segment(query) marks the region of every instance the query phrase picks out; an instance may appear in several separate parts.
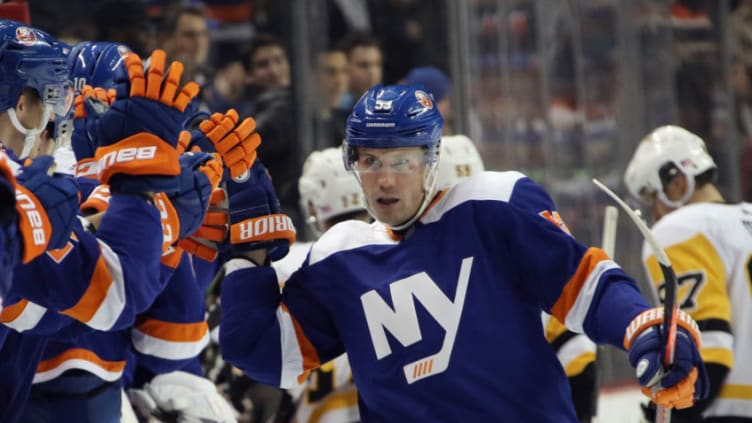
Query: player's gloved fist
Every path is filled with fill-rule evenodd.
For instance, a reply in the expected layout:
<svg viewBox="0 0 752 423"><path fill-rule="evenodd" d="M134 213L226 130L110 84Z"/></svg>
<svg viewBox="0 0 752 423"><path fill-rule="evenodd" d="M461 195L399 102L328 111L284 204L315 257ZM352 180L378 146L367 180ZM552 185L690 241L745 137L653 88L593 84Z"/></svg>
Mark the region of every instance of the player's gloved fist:
<svg viewBox="0 0 752 423"><path fill-rule="evenodd" d="M77 160L76 175L84 177L97 178L98 167L94 158L98 144L96 138L96 122L108 109L114 99L115 91L111 90L106 91L101 88L85 85L75 99L74 104L74 119L73 123L74 129L71 139L71 145Z"/></svg>
<svg viewBox="0 0 752 423"><path fill-rule="evenodd" d="M22 262L26 263L50 249L62 248L68 242L78 211L78 191L73 179L66 177L56 177L48 175L48 170L54 162L51 156L40 156L27 166L22 167L21 171L16 178L16 210L19 216L18 226L23 242Z"/></svg>
<svg viewBox="0 0 752 423"><path fill-rule="evenodd" d="M99 146L94 156L99 163L100 180L104 183L109 183L113 192L174 192L179 188L176 176L180 174L180 167L176 148L188 105L199 92L199 86L194 82L189 82L181 88L179 84L183 71L183 65L176 61L167 66L165 51L155 50L151 55L149 67L146 71L141 60L135 53L129 53L125 60L128 76L121 75L115 78L117 86L117 97L109 109L97 122L96 138Z"/></svg>
<svg viewBox="0 0 752 423"><path fill-rule="evenodd" d="M155 377L141 389L129 389L129 397L132 403L142 417L154 416L165 421L229 423L237 421L237 412L218 392L215 385L207 379L182 371L175 371L159 375Z"/></svg>
<svg viewBox="0 0 752 423"><path fill-rule="evenodd" d="M180 156L181 171L179 192L169 195L170 200L177 211L180 223L180 228L178 234L178 239L185 238L198 230L203 221L209 205L212 191L218 186L223 174L222 161L219 155L200 152L189 152Z"/></svg>
<svg viewBox="0 0 752 423"><path fill-rule="evenodd" d="M628 326L623 345L628 350L630 363L635 367L637 377L642 388L643 393L659 406L680 409L692 406L695 399L702 399L707 396L709 384L704 365L699 353L700 335L696 322L687 314L682 311L678 312L676 341L673 364L665 370L663 366L663 343L661 334L663 319L663 308L654 308L645 311L636 317Z"/></svg>
<svg viewBox="0 0 752 423"><path fill-rule="evenodd" d="M278 260L286 255L295 238L295 230L292 220L286 215L280 213L280 204L271 182L270 176L260 160L255 161L248 174L228 181L226 187L229 199L230 213L230 248L232 254L253 250L263 249L267 250L267 257L273 261Z"/></svg>
<svg viewBox="0 0 752 423"><path fill-rule="evenodd" d="M221 154L226 166L230 171L230 178L238 177L248 170L254 162L257 155L256 151L261 142L260 134L253 132L256 128L256 122L251 116L239 122L238 112L230 108L225 114L215 113L208 119L201 122L199 126L200 131L193 131L193 142L206 151L215 150Z"/></svg>
<svg viewBox="0 0 752 423"><path fill-rule="evenodd" d="M225 190L221 188L215 188L212 192L210 197L208 210L200 227L191 235L185 238L179 240L178 245L187 252L206 261L214 261L218 255L218 249L217 245L226 241L227 237L229 220L227 198Z"/></svg>

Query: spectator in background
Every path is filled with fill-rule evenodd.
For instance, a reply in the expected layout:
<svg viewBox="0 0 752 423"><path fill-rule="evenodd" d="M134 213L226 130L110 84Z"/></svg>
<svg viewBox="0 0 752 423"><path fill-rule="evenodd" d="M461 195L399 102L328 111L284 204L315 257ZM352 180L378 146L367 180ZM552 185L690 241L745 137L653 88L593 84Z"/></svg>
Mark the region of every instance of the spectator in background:
<svg viewBox="0 0 752 423"><path fill-rule="evenodd" d="M369 8L371 12L372 32L379 42L384 51L389 52L384 58L384 82L392 83L402 77L413 67L431 65L448 68L448 38L446 28L447 19L446 12L446 2L439 2L427 0L369 0Z"/></svg>
<svg viewBox="0 0 752 423"><path fill-rule="evenodd" d="M150 26L145 3L131 0L103 0L97 4L94 13L94 23L96 27L96 39L100 41L107 41L123 43L140 56L147 57L157 46Z"/></svg>
<svg viewBox="0 0 752 423"><path fill-rule="evenodd" d="M217 64L211 84L204 88L202 98L205 102L209 110L214 111L226 110L230 108L237 110L240 116L251 116L252 102L246 97L246 86L248 83L248 76L242 59L229 58L221 63Z"/></svg>
<svg viewBox="0 0 752 423"><path fill-rule="evenodd" d="M247 57L247 68L250 84L248 94L253 102L252 114L257 124L257 130L263 141L258 151L270 173L274 176L272 182L278 194L282 210L290 216L298 227L303 227L298 204L297 182L300 165L300 154L295 135L295 125L290 84L290 68L287 54L281 40L269 34L258 34L251 40Z"/></svg>
<svg viewBox="0 0 752 423"><path fill-rule="evenodd" d="M339 146L344 138L344 122L349 112L346 103L349 84L348 63L347 57L344 51L335 48L324 51L318 54L314 69L314 79L313 87L315 91L314 98L316 113L315 128L316 132L317 146L322 148Z"/></svg>
<svg viewBox="0 0 752 423"><path fill-rule="evenodd" d="M184 78L195 81L203 87L207 82L208 66L207 59L209 55L209 37L207 21L203 11L197 7L191 6L181 6L168 15L164 29L166 37L162 47L172 60L178 60L184 64Z"/></svg>
<svg viewBox="0 0 752 423"><path fill-rule="evenodd" d="M367 0L326 0L329 40L339 40L345 37L351 32L355 31L370 32L371 26Z"/></svg>
<svg viewBox="0 0 752 423"><path fill-rule="evenodd" d="M451 102L451 82L448 76L438 68L431 66L412 68L403 81L407 85L421 85L429 91L434 96L434 100L444 120L443 134L454 134L454 119Z"/></svg>
<svg viewBox="0 0 752 423"><path fill-rule="evenodd" d="M369 89L374 86L382 83L382 75L383 57L380 45L376 39L365 33L359 32L354 32L342 41L341 48L347 54L347 58L349 62L349 94L345 104L346 108L351 108L360 97Z"/></svg>

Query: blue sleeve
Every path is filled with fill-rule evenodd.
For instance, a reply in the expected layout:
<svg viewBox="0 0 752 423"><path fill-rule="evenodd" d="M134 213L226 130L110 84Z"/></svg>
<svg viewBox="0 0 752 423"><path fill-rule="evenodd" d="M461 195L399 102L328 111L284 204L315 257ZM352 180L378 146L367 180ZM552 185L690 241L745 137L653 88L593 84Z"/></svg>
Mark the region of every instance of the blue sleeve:
<svg viewBox="0 0 752 423"><path fill-rule="evenodd" d="M138 365L152 374L161 374L182 369L195 359L208 343L209 338L208 327L205 321L205 310L203 296L195 280L189 256L182 253L182 259L169 280L166 286L147 311L138 316L136 324L131 330L131 340Z"/></svg>
<svg viewBox="0 0 752 423"><path fill-rule="evenodd" d="M120 329L131 326L136 314L146 309L163 287L163 282L160 278L160 264L162 233L158 210L137 197L117 195L112 197L110 207L104 216L96 236L85 231L80 222L76 223L68 244L60 249L50 251L25 265L17 265L14 270L13 294L47 308L61 312L98 330Z"/></svg>
<svg viewBox="0 0 752 423"><path fill-rule="evenodd" d="M270 266L229 269L222 282L221 295L222 310L219 335L222 354L226 361L241 369L253 379L266 384L276 386L280 384L282 358L280 348L281 344L280 325L276 316L281 297L275 271ZM234 262L244 262L241 258L228 261L227 266L232 266Z"/></svg>
<svg viewBox="0 0 752 423"><path fill-rule="evenodd" d="M485 223L488 227L497 227L495 234L503 234L500 251L507 251L512 262L516 263L518 286L525 297L535 299L543 310L552 314L574 331L580 333L584 332L595 342L621 346L626 327L633 317L651 306L641 295L634 280L630 277L600 249L586 247L557 227L523 210L499 202L497 207L486 207L481 209Z"/></svg>

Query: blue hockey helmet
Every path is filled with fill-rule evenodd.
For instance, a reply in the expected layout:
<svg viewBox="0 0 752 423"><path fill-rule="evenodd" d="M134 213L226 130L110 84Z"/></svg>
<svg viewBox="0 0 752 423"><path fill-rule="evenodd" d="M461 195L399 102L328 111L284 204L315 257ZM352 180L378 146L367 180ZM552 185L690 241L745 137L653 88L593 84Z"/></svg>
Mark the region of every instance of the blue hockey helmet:
<svg viewBox="0 0 752 423"><path fill-rule="evenodd" d="M360 180L358 172L353 165L358 159L358 147L382 148L423 147L425 151L426 169L423 180L424 200L413 218L393 229L398 230L404 229L413 223L427 207L435 191L436 173L438 163L443 125L443 119L431 96L423 86L391 85L378 85L367 91L356 104L347 120L345 141L343 147L345 166L348 170L355 170L355 175Z"/></svg>
<svg viewBox="0 0 752 423"><path fill-rule="evenodd" d="M68 55L68 63L70 67L70 74L77 95L85 85L107 89L115 88L115 78L118 73L125 70L125 57L131 50L123 44L110 42L81 41L73 47Z"/></svg>
<svg viewBox="0 0 752 423"><path fill-rule="evenodd" d="M30 150L34 143L34 137L44 129L51 115L64 116L70 111L73 100L73 91L66 60L67 46L59 42L45 32L18 22L6 19L0 19L0 111L8 111L11 122L17 130L26 136L24 150L19 157L24 157ZM24 127L18 120L15 114L15 107L22 92L26 87L36 91L46 107L44 118L38 127L29 129Z"/></svg>
<svg viewBox="0 0 752 423"><path fill-rule="evenodd" d="M125 57L131 50L126 46L120 43L106 42L83 41L68 49L67 58L67 64L70 71L70 80L72 81L75 95L79 94L84 85L89 85L106 89L115 88L114 80L118 72L126 72L124 63ZM63 142L69 137L72 132L73 112L72 108L66 116L57 116L54 123L55 138Z"/></svg>
<svg viewBox="0 0 752 423"><path fill-rule="evenodd" d="M58 42L47 33L32 27L3 18L0 22L0 109L5 110L14 108L23 89L27 87L35 89L46 104L52 106L55 113L62 115L69 110L73 100L66 61L65 52L65 45Z"/></svg>
<svg viewBox="0 0 752 423"><path fill-rule="evenodd" d="M345 145L346 161L345 165L349 170L357 155L356 147L383 148L414 147L424 147L434 154L438 154L443 126L443 120L430 94L420 86L389 85L385 86L380 85L372 88L365 93L356 104L347 120Z"/></svg>

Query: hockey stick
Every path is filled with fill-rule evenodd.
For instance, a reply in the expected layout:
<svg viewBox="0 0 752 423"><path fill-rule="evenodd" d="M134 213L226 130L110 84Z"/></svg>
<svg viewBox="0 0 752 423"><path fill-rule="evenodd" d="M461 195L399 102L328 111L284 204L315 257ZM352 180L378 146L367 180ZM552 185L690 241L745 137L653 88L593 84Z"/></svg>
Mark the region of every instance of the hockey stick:
<svg viewBox="0 0 752 423"><path fill-rule="evenodd" d="M647 226L637 213L612 191L594 177L593 182L605 193L618 203L636 225L658 260L665 282L664 319L662 326L662 348L663 366L665 370L673 364L676 338L678 309L676 303L676 289L677 283L675 274L670 261L664 250L659 245ZM658 406L656 414L656 423L669 423L671 419L671 409Z"/></svg>
<svg viewBox="0 0 752 423"><path fill-rule="evenodd" d="M605 208L602 237L602 249L606 252L609 257L613 258L615 254L615 242L618 217L618 209L613 206L606 206Z"/></svg>

